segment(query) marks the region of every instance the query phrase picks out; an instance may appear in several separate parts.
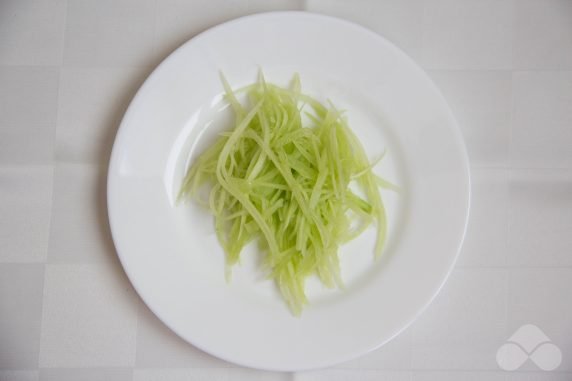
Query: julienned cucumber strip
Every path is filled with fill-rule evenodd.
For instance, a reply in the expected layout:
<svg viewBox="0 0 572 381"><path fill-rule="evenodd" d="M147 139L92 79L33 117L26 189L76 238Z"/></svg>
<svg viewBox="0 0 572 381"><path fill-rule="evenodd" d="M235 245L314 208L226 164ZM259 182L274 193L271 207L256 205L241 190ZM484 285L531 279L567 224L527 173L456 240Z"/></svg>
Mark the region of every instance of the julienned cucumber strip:
<svg viewBox="0 0 572 381"><path fill-rule="evenodd" d="M332 105L325 105L302 93L298 75L294 76L289 88L283 88L266 82L261 73L258 82L233 92L225 78L221 75L226 97L235 114L235 124L232 130L221 135L216 143L204 152L187 171L178 199L198 198L198 189L205 184L210 185L210 195L207 204L214 217L216 234L226 254L228 276L231 267L239 261L241 250L250 242L257 240L265 255L265 266L293 313L298 316L308 301L304 289L305 279L315 273L325 285L343 287L340 275L338 252L340 245L358 236L372 223L376 223L377 233L375 256L379 257L383 249L387 231L386 214L379 187L396 190L397 186L371 172L374 165L370 163L359 140L349 128L343 114ZM245 92L249 101L243 104L238 99L237 92Z"/></svg>

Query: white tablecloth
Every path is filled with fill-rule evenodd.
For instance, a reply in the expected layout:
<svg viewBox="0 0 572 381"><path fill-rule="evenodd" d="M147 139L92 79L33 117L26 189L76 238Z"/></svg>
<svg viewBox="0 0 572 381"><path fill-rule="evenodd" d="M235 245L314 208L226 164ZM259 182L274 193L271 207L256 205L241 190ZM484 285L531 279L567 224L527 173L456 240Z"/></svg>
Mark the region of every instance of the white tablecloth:
<svg viewBox="0 0 572 381"><path fill-rule="evenodd" d="M361 0L0 0L0 381L133 380L426 380L572 380L572 0ZM416 323L387 345L365 357L324 370L291 374L264 372L241 368L211 357L182 341L159 322L138 298L121 269L111 242L105 206L105 174L111 147L119 121L133 95L149 73L173 49L206 28L241 15L281 9L301 9L338 16L360 23L390 39L423 66L443 91L459 121L466 140L472 167L473 202L467 239L456 268L440 295ZM544 371L531 359L516 371L502 371L496 359L497 351L523 324L535 324L562 353L562 363L554 371Z"/></svg>

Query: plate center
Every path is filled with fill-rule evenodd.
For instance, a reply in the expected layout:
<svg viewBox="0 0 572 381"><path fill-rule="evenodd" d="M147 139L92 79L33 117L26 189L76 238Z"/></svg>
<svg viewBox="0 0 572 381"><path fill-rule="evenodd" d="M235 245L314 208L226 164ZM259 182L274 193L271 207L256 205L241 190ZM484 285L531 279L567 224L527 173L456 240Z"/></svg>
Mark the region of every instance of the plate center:
<svg viewBox="0 0 572 381"><path fill-rule="evenodd" d="M188 249L187 263L191 266L198 266L204 269L203 276L218 283L224 282L225 274L224 253L215 236L213 218L207 209L190 200L182 204L175 201L186 170L217 138L218 134L233 128L234 114L223 97L222 92L206 102L198 109L191 113L186 125L181 126L181 132L173 143L165 173L165 189L176 219L182 245ZM301 73L302 91L324 103L330 101L339 109L344 111L351 129L358 136L371 162L385 153L383 160L374 168L374 172L406 190L406 178L403 167L402 152L396 138L390 133L393 127L381 108L361 94L359 90L339 83L333 79L316 73L305 75ZM406 192L398 193L382 189L382 198L387 211L388 235L387 244L381 259L375 259L373 252L376 235L373 225L357 238L341 247L339 251L341 274L345 286L343 290L326 288L316 276L308 277L306 284L306 292L311 305L334 302L358 290L372 277L380 275L384 268L384 264L390 261L393 243L397 241L402 227ZM261 265L264 254L259 251L256 244L251 244L242 251L240 263L232 268L232 279L226 286L230 293L235 293L257 302L284 303L273 281L267 279ZM266 75L267 81L286 87L292 75L288 74ZM256 77L251 80L247 80L237 83L231 81L234 88L253 83ZM203 198L208 197L208 188L204 192ZM197 243L196 237L205 237Z"/></svg>

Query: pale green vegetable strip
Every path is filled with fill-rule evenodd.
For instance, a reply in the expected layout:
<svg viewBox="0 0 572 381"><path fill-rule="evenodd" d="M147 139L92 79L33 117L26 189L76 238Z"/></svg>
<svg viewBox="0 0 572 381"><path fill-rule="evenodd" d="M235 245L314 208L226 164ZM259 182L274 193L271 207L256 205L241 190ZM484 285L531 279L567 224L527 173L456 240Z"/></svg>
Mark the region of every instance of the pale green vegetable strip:
<svg viewBox="0 0 572 381"><path fill-rule="evenodd" d="M372 170L376 163L370 163L360 142L349 128L341 112L331 105L327 107L313 98L302 93L298 76L293 77L290 88L282 88L266 82L261 74L258 82L234 91L221 74L225 96L235 113L235 128L231 131L222 133L216 143L204 152L189 169L183 181L179 198L198 197L198 189L205 183L211 184L210 196L206 204L214 215L216 234L227 255L227 277L230 277L230 267L239 261L242 249L250 242L257 241L266 254L264 264L293 313L299 315L308 301L304 290L306 277L316 274L327 287L343 287L339 265L338 250L342 244L358 236L374 222L377 227L377 239L374 251L378 257L383 248L387 233L385 210L379 189L399 190L398 186L374 174ZM246 94L248 102L239 101L238 93ZM350 183L355 184L360 191L356 193L350 190Z"/></svg>

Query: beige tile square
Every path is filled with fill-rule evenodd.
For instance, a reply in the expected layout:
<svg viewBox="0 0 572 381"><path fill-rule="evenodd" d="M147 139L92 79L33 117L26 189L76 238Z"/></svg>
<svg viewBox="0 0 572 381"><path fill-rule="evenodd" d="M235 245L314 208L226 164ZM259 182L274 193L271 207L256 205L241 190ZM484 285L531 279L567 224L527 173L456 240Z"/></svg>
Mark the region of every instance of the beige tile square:
<svg viewBox="0 0 572 381"><path fill-rule="evenodd" d="M518 0L516 4L516 18L514 56L515 67L519 69L572 69L572 2L568 0Z"/></svg>
<svg viewBox="0 0 572 381"><path fill-rule="evenodd" d="M515 167L528 168L534 167L547 168L572 168L572 106L572 71L532 71L530 72L514 72L513 77L513 92L514 96L512 135L510 150L511 165Z"/></svg>
<svg viewBox="0 0 572 381"><path fill-rule="evenodd" d="M426 2L425 11L423 53L422 62L427 69L510 69L512 65L512 50L514 15L514 0L435 0Z"/></svg>
<svg viewBox="0 0 572 381"><path fill-rule="evenodd" d="M42 262L46 261L52 202L53 166L0 166L0 263L21 263Z"/></svg>
<svg viewBox="0 0 572 381"><path fill-rule="evenodd" d="M44 279L44 265L0 264L0 310L1 314L0 323L0 369L35 369L38 365L38 357L40 342L40 332L42 308L42 294ZM27 379L29 374L4 375L7 380ZM0 372L0 381L2 377Z"/></svg>
<svg viewBox="0 0 572 381"><path fill-rule="evenodd" d="M68 2L64 55L64 66L151 66L156 64L153 58L153 39L155 27L155 0L73 0Z"/></svg>
<svg viewBox="0 0 572 381"><path fill-rule="evenodd" d="M33 0L29 1L13 0L3 0L0 4L0 64L7 65L60 65L62 60L63 44L67 2L63 0Z"/></svg>
<svg viewBox="0 0 572 381"><path fill-rule="evenodd" d="M101 265L47 265L45 275L42 328L40 347L40 368L132 367L134 365L138 299L118 263Z"/></svg>

